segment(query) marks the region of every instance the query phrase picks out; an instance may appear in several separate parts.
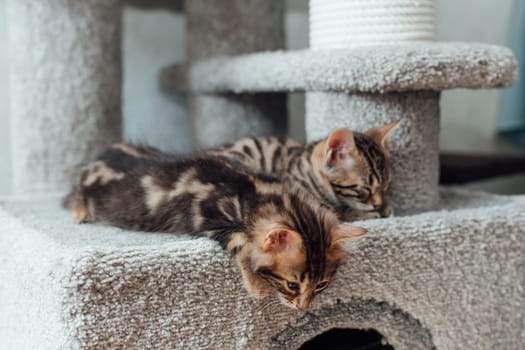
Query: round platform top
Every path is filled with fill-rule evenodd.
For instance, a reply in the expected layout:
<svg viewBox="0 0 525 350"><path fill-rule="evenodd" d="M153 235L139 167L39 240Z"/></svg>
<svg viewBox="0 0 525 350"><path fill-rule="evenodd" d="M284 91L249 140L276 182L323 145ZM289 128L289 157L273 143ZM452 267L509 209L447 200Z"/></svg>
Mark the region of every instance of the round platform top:
<svg viewBox="0 0 525 350"><path fill-rule="evenodd" d="M178 65L164 69L161 73L161 86L167 90L201 92L236 92L311 91L367 92L384 92L426 90L438 91L455 88L497 88L509 86L518 79L518 68L516 60L511 50L502 46L474 43L427 43L360 47L345 49L335 49L265 52L229 57L219 57L184 65Z"/></svg>

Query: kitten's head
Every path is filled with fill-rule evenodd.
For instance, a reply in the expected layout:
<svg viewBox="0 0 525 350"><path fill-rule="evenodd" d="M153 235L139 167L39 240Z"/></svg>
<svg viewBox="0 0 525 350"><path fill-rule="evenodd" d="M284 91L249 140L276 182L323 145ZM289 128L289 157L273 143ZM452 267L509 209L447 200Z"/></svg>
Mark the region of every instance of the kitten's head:
<svg viewBox="0 0 525 350"><path fill-rule="evenodd" d="M252 281L244 281L252 295L260 297L275 294L285 305L297 309L306 310L314 297L328 286L332 277L347 254L345 243L367 233L365 229L340 223L332 212L320 206L316 200L302 196L284 197L283 203L270 203L257 214L261 216L254 224L253 234L254 240L249 259L249 267L253 272Z"/></svg>
<svg viewBox="0 0 525 350"><path fill-rule="evenodd" d="M331 134L324 143L321 171L326 178L338 202L355 209L366 211L381 211L386 205L384 196L388 189L391 181L390 160L390 153L387 146L387 141L389 136L400 122L396 121L380 128L368 130L364 133L354 133L347 129L339 129Z"/></svg>

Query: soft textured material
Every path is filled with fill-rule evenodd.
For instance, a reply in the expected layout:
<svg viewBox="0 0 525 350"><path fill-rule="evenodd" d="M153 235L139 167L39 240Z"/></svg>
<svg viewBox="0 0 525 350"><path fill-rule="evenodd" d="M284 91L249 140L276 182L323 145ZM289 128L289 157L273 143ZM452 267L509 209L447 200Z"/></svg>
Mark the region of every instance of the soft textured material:
<svg viewBox="0 0 525 350"><path fill-rule="evenodd" d="M188 61L193 63L198 60L215 56L242 54L255 51L283 49L284 45L284 3L280 0L223 0L216 2L205 0L186 0L184 4L187 27L187 51ZM189 95L189 114L193 121L195 140L198 146L213 146L246 136L261 135L284 135L286 128L286 98L285 94L245 95L241 96L229 93L212 95Z"/></svg>
<svg viewBox="0 0 525 350"><path fill-rule="evenodd" d="M28 0L6 0L5 4L8 39L9 73L8 85L9 109L8 115L10 130L12 186L10 192L14 195L26 195L38 192L53 192L66 189L69 170L80 162L93 157L109 144L121 139L120 93L121 89L120 26L120 5L119 1L95 0L84 0L80 1L58 0L33 1Z"/></svg>
<svg viewBox="0 0 525 350"><path fill-rule="evenodd" d="M397 44L403 42L412 42L431 41L433 37L434 7L432 0L309 0L309 35L311 49L326 48L340 48L366 45L389 44Z"/></svg>
<svg viewBox="0 0 525 350"><path fill-rule="evenodd" d="M352 247L352 255L340 269L331 285L317 297L308 313L291 310L271 300L257 301L250 299L241 285L241 280L235 264L215 243L204 238L194 239L183 235L131 232L100 225L74 225L55 200L4 203L0 207L0 342L5 349L160 349L168 348L191 349L205 348L222 349L294 349L307 340L330 328L341 327L378 330L395 349L522 349L525 345L525 317L523 307L525 300L525 196L507 197L443 189L439 210L418 215L361 222L371 232Z"/></svg>
<svg viewBox="0 0 525 350"><path fill-rule="evenodd" d="M309 50L285 52L279 51L247 54L233 57L222 57L212 58L187 66L176 66L165 69L161 76L161 82L165 89L212 93L221 92L297 91L336 91L349 93L370 92L392 92L426 90L438 91L453 88L492 88L509 86L517 79L518 71L517 64L511 50L498 46L475 43L431 43L411 44L407 44L351 48L345 49Z"/></svg>

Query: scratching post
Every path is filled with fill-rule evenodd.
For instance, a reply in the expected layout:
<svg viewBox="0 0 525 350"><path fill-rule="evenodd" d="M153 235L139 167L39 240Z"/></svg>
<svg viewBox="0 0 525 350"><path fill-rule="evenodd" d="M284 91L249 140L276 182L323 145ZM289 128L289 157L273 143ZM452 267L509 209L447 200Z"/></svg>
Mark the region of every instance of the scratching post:
<svg viewBox="0 0 525 350"><path fill-rule="evenodd" d="M333 0L329 1L319 0L309 0L310 12L310 48L315 49L323 49L344 48L367 45L400 44L408 42L425 42L433 40L433 33L434 11L433 0Z"/></svg>
<svg viewBox="0 0 525 350"><path fill-rule="evenodd" d="M120 48L120 2L116 0L85 0L81 1L53 0L34 1L26 0L7 0L7 19L9 70L9 119L11 126L10 140L12 152L12 195L23 195L61 191L67 188L68 171L82 161L95 156L111 143L121 139L120 91L121 77Z"/></svg>
<svg viewBox="0 0 525 350"><path fill-rule="evenodd" d="M187 24L188 62L193 63L215 56L231 55L259 51L283 49L284 45L284 24L283 20L284 4L281 0L228 0L217 2L206 0L186 0L185 5ZM281 93L272 93L260 95L221 93L214 94L193 94L189 96L189 113L193 121L195 141L201 146L213 146L246 136L267 135L285 135L287 123L286 112L286 96Z"/></svg>
<svg viewBox="0 0 525 350"><path fill-rule="evenodd" d="M406 92L382 93L345 93L324 92L322 93L306 93L306 133L309 141L324 137L336 128L344 127L359 131L363 131L372 127L377 127L396 120L402 121L399 129L389 143L393 156L393 180L389 195L397 214L403 214L435 208L439 201L438 183L439 178L438 150L439 146L439 93ZM328 50L361 46L403 44L414 42L427 42L433 39L433 0L336 0L332 1L310 0L310 46L312 50L323 49ZM388 64L388 57L383 64Z"/></svg>

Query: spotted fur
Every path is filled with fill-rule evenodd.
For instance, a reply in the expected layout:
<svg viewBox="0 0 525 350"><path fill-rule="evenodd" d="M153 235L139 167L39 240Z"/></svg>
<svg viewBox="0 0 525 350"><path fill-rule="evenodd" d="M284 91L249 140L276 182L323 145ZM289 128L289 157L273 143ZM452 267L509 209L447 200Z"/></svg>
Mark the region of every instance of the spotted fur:
<svg viewBox="0 0 525 350"><path fill-rule="evenodd" d="M215 240L234 256L240 269L245 287L252 296L260 298L275 293L280 300L290 307L306 309L315 295L325 288L345 255L344 242L358 237L367 232L362 228L341 224L335 214L295 184L266 175L260 175L233 161L208 155L192 159L170 160L152 149L119 144L113 147L83 169L71 193L65 202L77 222L102 222L128 229L203 235Z"/></svg>

